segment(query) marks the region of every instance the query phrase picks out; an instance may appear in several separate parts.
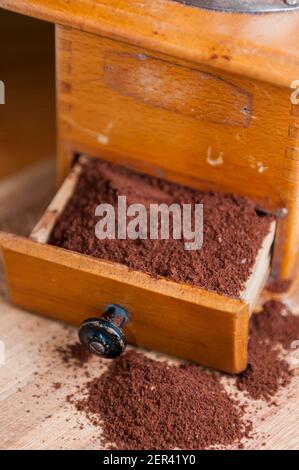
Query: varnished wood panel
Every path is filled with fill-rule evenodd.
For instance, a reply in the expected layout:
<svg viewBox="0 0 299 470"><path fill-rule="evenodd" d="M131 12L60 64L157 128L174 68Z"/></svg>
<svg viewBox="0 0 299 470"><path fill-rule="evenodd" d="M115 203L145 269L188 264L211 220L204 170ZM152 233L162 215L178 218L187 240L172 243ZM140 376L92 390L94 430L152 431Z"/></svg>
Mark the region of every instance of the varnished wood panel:
<svg viewBox="0 0 299 470"><path fill-rule="evenodd" d="M228 125L242 128L250 126L252 107L252 97L250 93L210 73L203 72L195 68L181 65L145 54L121 51L117 52L106 50L103 54L103 81L109 89L113 89L122 96L126 96L150 106L165 110L198 120L207 121L211 123ZM212 98L217 96L218 100Z"/></svg>
<svg viewBox="0 0 299 470"><path fill-rule="evenodd" d="M214 69L179 61L172 57L149 55L147 50L69 29L57 28L58 110L59 139L70 142L74 152L89 150L90 155L101 156L136 167L143 171L170 178L198 187L212 187L245 195L259 201L266 207L284 207L286 198L281 196L281 184L287 181L284 176L284 166L290 119L290 90L218 72ZM198 86L198 93L191 92Z"/></svg>
<svg viewBox="0 0 299 470"><path fill-rule="evenodd" d="M70 162L76 152L84 152L114 161L154 175L172 179L191 186L208 189L212 188L247 196L265 208L279 215L279 224L273 261L272 275L284 278L293 277L297 269L297 245L299 237L299 174L297 146L298 142L296 105L291 106L291 94L292 90L224 72L202 65L198 65L136 47L112 40L66 28L57 27L58 115L59 151L59 163L61 179L67 174Z"/></svg>
<svg viewBox="0 0 299 470"><path fill-rule="evenodd" d="M288 87L292 80L299 79L299 16L296 12L292 13L254 15L234 14L223 14L191 7L168 0L154 0L143 2L136 0L114 0L113 2L105 0L78 0L74 2L62 0L0 0L0 6L21 13L119 40L195 62L208 64L250 77L264 80Z"/></svg>
<svg viewBox="0 0 299 470"><path fill-rule="evenodd" d="M78 324L86 318L101 313L105 305L111 302L121 304L131 312L131 319L126 330L128 342L148 347L228 372L238 372L246 367L249 309L247 304L239 300L225 297L200 289L163 280L156 280L145 274L128 270L128 268L51 246L38 243L8 234L1 234L0 239L9 287L11 300L19 307L66 321Z"/></svg>

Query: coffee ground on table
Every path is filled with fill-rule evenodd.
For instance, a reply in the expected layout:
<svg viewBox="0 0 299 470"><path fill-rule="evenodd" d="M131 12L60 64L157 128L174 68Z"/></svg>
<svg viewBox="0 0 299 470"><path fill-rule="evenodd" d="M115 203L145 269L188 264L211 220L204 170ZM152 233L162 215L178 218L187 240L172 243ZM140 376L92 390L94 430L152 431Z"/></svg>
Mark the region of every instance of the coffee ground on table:
<svg viewBox="0 0 299 470"><path fill-rule="evenodd" d="M245 419L245 409L243 405L226 392L220 381L221 374L213 374L194 364L170 365L166 362L158 362L134 351L130 351L110 363L105 373L89 381L75 394L68 397L68 401L75 405L78 411L85 413L92 423L103 430L103 437L106 444L119 449L195 449L218 448L224 446L242 447L243 438L250 437L252 430L252 423ZM281 355L281 348L289 349L293 340L299 339L299 317L293 316L283 303L270 301L265 304L261 313L252 316L250 332L249 353L249 365L245 372L236 377L237 387L254 399L273 400L279 390L289 383L294 373L289 364Z"/></svg>
<svg viewBox="0 0 299 470"><path fill-rule="evenodd" d="M49 240L51 244L95 257L123 264L134 270L145 272L155 277L165 277L174 281L186 283L231 296L239 296L252 270L259 249L268 231L272 218L257 211L254 203L248 199L212 191L205 192L196 190L147 175L136 173L123 167L93 159L89 159L80 176L74 192L54 228ZM141 203L148 207L150 203L185 204L203 204L204 219L203 228L203 245L200 250L192 251L185 250L185 240L176 240L172 238L168 240L130 240L98 240L95 235L95 226L99 219L95 214L95 207L101 203L108 203L116 207L119 196L127 196L127 204Z"/></svg>
<svg viewBox="0 0 299 470"><path fill-rule="evenodd" d="M273 403L273 398L280 388L288 385L294 373L289 364L282 356L282 348L286 351L290 349L292 342L299 339L299 316L294 316L283 303L273 300L264 303L262 312L252 316L250 324L250 334L248 356L248 366L245 372L239 375L237 379L237 385L240 390L246 391L249 396L254 399L263 399Z"/></svg>
<svg viewBox="0 0 299 470"><path fill-rule="evenodd" d="M104 441L113 448L130 450L141 449L153 450L182 449L203 449L217 446L233 444L239 445L242 438L249 435L252 424L243 420L244 410L227 393L217 377L192 364L186 364L179 366L153 360L132 350L113 361L106 372L99 378L95 378L86 385L87 397L79 400L74 397L69 397L79 411L84 411L95 426L102 426Z"/></svg>
<svg viewBox="0 0 299 470"><path fill-rule="evenodd" d="M278 293L283 293L288 291L291 286L292 282L292 280L290 279L283 280L277 279L270 279L267 284L266 287L266 288L269 292Z"/></svg>
<svg viewBox="0 0 299 470"><path fill-rule="evenodd" d="M70 367L73 366L79 367L83 367L94 355L85 348L82 344L77 341L73 343L63 346L56 347L56 352L58 352L63 362Z"/></svg>

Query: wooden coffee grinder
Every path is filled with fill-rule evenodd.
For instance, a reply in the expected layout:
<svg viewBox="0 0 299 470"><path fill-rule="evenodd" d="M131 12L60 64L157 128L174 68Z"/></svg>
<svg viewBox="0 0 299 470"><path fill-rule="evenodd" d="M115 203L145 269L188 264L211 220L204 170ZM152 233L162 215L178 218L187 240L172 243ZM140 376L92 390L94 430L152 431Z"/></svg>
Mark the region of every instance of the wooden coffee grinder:
<svg viewBox="0 0 299 470"><path fill-rule="evenodd" d="M0 238L11 298L14 303L22 308L78 324L90 316L97 316L104 308L115 316L118 306L130 312L130 320L123 329L129 342L159 350L232 373L240 372L246 367L249 317L268 278L282 282L292 291L297 276L299 232L299 95L299 2L295 0L258 0L245 2L237 0L79 0L75 2L44 0L0 0L1 7L56 24L57 124L57 165L60 184L65 183L30 239L2 233ZM144 172L199 188L231 192L251 198L264 210L275 214L277 221L263 245L250 280L239 298L233 298L129 270L125 267L47 245L49 232L72 190L77 176L72 164L77 154L86 154L126 165ZM124 317L116 326L124 325Z"/></svg>

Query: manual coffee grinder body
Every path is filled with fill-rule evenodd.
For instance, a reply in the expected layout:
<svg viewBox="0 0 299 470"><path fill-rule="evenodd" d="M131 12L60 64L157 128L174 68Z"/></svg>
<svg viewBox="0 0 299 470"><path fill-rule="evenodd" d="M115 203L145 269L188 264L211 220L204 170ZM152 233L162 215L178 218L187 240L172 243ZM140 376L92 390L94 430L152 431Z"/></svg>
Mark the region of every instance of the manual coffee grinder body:
<svg viewBox="0 0 299 470"><path fill-rule="evenodd" d="M55 23L56 39L58 175L60 183L70 172L75 156L83 153L125 165L141 171L202 189L214 189L248 197L257 203L260 208L276 215L275 239L267 254L270 270L267 276L290 295L294 292L298 275L299 207L299 103L297 90L299 77L299 5L294 1L182 0L156 0L141 3L134 0L109 2L105 0L68 2L45 0L0 0L1 7ZM103 262L97 261L44 244L0 234L11 298L20 307L79 324L86 318L111 304L123 307L131 313L124 331L130 342L154 348L230 372L238 372L247 366L248 320L266 280L265 276L259 280L249 296L235 299L162 281L147 279L142 273L129 273L117 265L113 271Z"/></svg>

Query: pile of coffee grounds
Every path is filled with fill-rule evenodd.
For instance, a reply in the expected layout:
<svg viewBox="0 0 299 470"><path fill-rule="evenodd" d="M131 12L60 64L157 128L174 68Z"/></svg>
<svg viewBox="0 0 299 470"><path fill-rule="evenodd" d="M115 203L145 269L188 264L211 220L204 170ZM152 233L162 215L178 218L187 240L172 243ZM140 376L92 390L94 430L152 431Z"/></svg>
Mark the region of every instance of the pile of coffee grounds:
<svg viewBox="0 0 299 470"><path fill-rule="evenodd" d="M276 293L282 293L287 292L290 287L292 283L293 282L289 279L284 280L276 279L270 279L266 287L268 291Z"/></svg>
<svg viewBox="0 0 299 470"><path fill-rule="evenodd" d="M75 404L77 410L85 412L93 424L102 428L105 441L112 446L122 450L143 449L151 450L184 449L203 449L234 444L238 446L243 438L249 435L251 430L251 422L244 422L244 409L228 395L217 377L192 364L178 366L152 360L135 351L129 351L112 362L106 372L99 378L95 378L86 384L87 396L78 400L75 395L68 399Z"/></svg>
<svg viewBox="0 0 299 470"><path fill-rule="evenodd" d="M278 345L282 345L285 349L289 349L291 347L291 343L295 340L299 340L299 317L292 314L285 304L275 300L270 300L263 305L263 310L258 314L253 316L251 321L252 333L257 335L261 341L269 340L272 346Z"/></svg>
<svg viewBox="0 0 299 470"><path fill-rule="evenodd" d="M80 342L74 342L76 343L69 344L64 347L60 346L56 348L56 352L58 352L63 362L69 366L82 367L94 356L89 352L87 348L85 348Z"/></svg>
<svg viewBox="0 0 299 470"><path fill-rule="evenodd" d="M114 165L91 158L84 167L74 192L51 234L49 243L61 247L99 258L123 264L134 270L145 272L155 277L165 277L178 282L186 283L231 296L239 296L252 270L259 249L265 236L267 235L272 218L259 212L252 201L233 195L210 191L206 192L196 190L143 174L136 173L123 167ZM203 228L203 245L200 250L192 251L185 250L185 239L153 240L148 239L98 240L95 235L95 226L99 219L95 214L95 208L101 203L108 203L117 206L118 196L127 196L127 204L140 203L148 207L150 203L183 204L203 204L204 219Z"/></svg>
<svg viewBox="0 0 299 470"><path fill-rule="evenodd" d="M293 371L290 367L289 363L281 356L282 348L286 350L290 348L292 341L299 339L299 317L292 315L285 305L275 300L272 300L264 304L262 312L252 316L250 327L249 352L248 367L237 379L237 385L240 390L246 391L249 396L254 399L262 399L273 402L273 398L280 388L288 385L293 375Z"/></svg>
<svg viewBox="0 0 299 470"><path fill-rule="evenodd" d="M166 362L155 361L135 351L131 350L113 361L101 376L93 378L81 387L74 395L68 396L67 400L75 406L78 411L85 413L94 426L102 429L105 445L113 448L133 450L142 449L152 450L191 449L215 449L230 446L242 448L242 439L252 436L252 423L245 418L245 406L226 392L220 380L221 375L212 373L194 364L170 365ZM262 399L272 404L278 391L290 383L294 373L282 353L290 348L292 341L299 339L299 317L292 315L285 305L277 301L271 300L264 304L262 312L252 316L250 325L249 362L247 370L236 377L236 383L239 390L244 391L251 399Z"/></svg>
<svg viewBox="0 0 299 470"><path fill-rule="evenodd" d="M54 382L53 384L53 388L54 390L58 390L62 387L62 383L60 382Z"/></svg>

